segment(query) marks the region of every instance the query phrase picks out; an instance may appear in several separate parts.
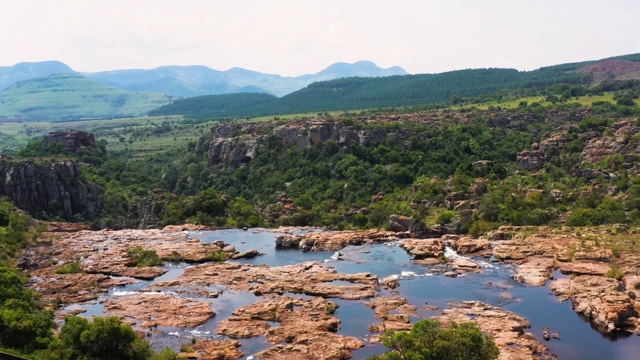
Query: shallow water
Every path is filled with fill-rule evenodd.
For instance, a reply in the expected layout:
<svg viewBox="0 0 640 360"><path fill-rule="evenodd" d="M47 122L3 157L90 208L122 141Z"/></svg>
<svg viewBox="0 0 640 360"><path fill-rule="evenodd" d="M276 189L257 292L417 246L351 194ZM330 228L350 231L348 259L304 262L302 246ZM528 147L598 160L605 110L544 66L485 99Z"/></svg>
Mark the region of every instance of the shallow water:
<svg viewBox="0 0 640 360"><path fill-rule="evenodd" d="M430 268L411 263L409 255L395 243L374 245L350 246L337 252L309 252L276 249L274 242L277 233L264 231L221 230L217 231L190 232L189 236L198 238L205 242L222 240L242 251L255 249L265 254L256 258L235 260L235 262L276 266L289 265L307 261L319 261L344 273L369 272L379 277L395 276L400 280L399 296L406 298L418 308L418 318L438 313L422 309L425 304L446 308L448 303L466 300L479 300L514 312L527 318L531 324L531 332L542 340L542 326L549 326L552 332L560 333L561 340L552 340L545 343L562 360L640 359L640 337L635 335L612 338L603 336L572 311L570 302L560 303L547 287L534 287L519 284L510 278L514 266L488 262L484 259L473 259L480 263L483 269L482 274L469 274L456 278L449 278ZM214 333L218 322L228 317L235 308L251 304L260 298L248 292L225 290L219 298L193 298L210 302L216 314L213 319L194 329L161 328L170 336L152 336L153 347L171 346L176 349L193 338L222 339ZM341 319L341 327L337 333L363 339L367 344L365 348L354 351L353 359L361 359L385 351L381 345L372 345L368 343L368 326L380 322L373 317L373 311L359 301L330 299L339 305L335 315ZM153 281L144 281L109 291L102 299L136 293L153 283L178 277L188 265L183 263L167 264L169 272ZM243 352L248 356L271 346L263 337L241 340ZM98 303L77 307L89 310L88 315L101 315L102 305ZM447 256L454 257L458 255L448 250ZM291 296L306 297L298 294L287 294Z"/></svg>

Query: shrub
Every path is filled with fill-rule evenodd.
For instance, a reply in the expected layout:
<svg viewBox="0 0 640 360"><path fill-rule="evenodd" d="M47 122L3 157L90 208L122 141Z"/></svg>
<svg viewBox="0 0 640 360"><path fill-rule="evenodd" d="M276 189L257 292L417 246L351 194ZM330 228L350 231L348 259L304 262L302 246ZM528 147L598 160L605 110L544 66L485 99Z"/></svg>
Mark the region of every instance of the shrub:
<svg viewBox="0 0 640 360"><path fill-rule="evenodd" d="M68 274L83 273L84 271L80 266L79 262L73 261L75 262L70 262L57 269L56 272L58 274Z"/></svg>
<svg viewBox="0 0 640 360"><path fill-rule="evenodd" d="M400 359L425 360L489 360L498 358L499 351L493 339L487 336L483 335L475 323L463 323L459 324L453 323L447 328L443 328L440 323L434 320L426 319L415 323L411 331L396 331L390 330L386 331L382 338L382 344L392 350L381 356L375 356L369 359L395 360Z"/></svg>
<svg viewBox="0 0 640 360"><path fill-rule="evenodd" d="M158 256L155 250L146 250L139 246L137 246L127 251L127 255L130 259L128 265L136 267L142 267L159 266L164 264L162 260Z"/></svg>
<svg viewBox="0 0 640 360"><path fill-rule="evenodd" d="M219 250L217 251L213 251L209 253L208 258L210 260L216 262L221 263L227 260L229 256L229 254L223 251Z"/></svg>

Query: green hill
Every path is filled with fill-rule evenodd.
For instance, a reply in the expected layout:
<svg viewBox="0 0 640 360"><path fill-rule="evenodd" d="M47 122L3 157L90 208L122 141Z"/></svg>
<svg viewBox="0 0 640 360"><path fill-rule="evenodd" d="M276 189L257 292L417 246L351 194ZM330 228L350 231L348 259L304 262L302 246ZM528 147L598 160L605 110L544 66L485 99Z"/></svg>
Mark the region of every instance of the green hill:
<svg viewBox="0 0 640 360"><path fill-rule="evenodd" d="M386 107L423 105L455 101L463 97L470 98L497 93L505 90L541 88L556 84L567 84L572 85L592 82L599 78L589 71L587 66L612 60L631 62L640 61L640 54L631 54L600 60L550 66L531 71L520 71L513 69L490 68L486 69L468 69L435 74L401 75L384 77L368 78L363 77L343 78L313 83L302 89L280 98L273 98L260 97L261 101L247 101L258 96L250 94L234 94L223 96L203 96L194 100L188 99L176 100L173 104L154 110L149 114L158 115L185 115L197 117L233 117L258 116L326 111L368 109Z"/></svg>
<svg viewBox="0 0 640 360"><path fill-rule="evenodd" d="M408 106L446 102L459 97L473 97L497 92L508 89L539 86L546 86L558 83L576 84L581 82L584 75L551 68L527 72L522 72L512 69L499 69L491 68L462 70L436 74L405 75L373 78L345 78L313 83L300 90L280 98L246 104L247 97L256 95L242 94L219 95L198 97L197 103L190 99L177 100L172 104L152 111L149 115L162 115L177 114L201 117L214 117L255 116L337 110L348 110L400 106ZM220 106L225 102L231 103L227 106Z"/></svg>
<svg viewBox="0 0 640 360"><path fill-rule="evenodd" d="M99 118L143 115L152 109L170 102L172 97L158 93L134 92L116 89L75 74L56 74L50 76L21 81L0 92L0 117L15 118L59 120L82 118Z"/></svg>

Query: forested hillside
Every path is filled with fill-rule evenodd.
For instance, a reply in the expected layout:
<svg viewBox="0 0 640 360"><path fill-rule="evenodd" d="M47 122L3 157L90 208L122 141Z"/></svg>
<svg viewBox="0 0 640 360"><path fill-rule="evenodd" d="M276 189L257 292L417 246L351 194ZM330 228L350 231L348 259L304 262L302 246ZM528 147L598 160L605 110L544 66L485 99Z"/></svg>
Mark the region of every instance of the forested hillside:
<svg viewBox="0 0 640 360"><path fill-rule="evenodd" d="M244 106L247 97L256 96L252 94L236 94L224 96L216 95L196 98L198 106L194 106L193 100L189 99L178 100L171 104L151 111L149 115L161 115L182 114L199 117L256 116L308 112L339 110L347 110L440 103L451 101L455 102L463 97L473 97L509 89L546 86L556 83L579 84L585 75L552 70L540 70L532 72L521 72L511 69L477 69L456 71L438 74L430 74L395 76L376 78L346 78L314 83L303 89L280 98L273 98L269 101ZM220 103L229 103L226 108L220 109Z"/></svg>
<svg viewBox="0 0 640 360"><path fill-rule="evenodd" d="M636 187L640 186L637 132L639 111L635 101L640 93L637 80L597 85L554 85L545 89L548 101L528 103L524 100L515 108L490 107L485 110L469 106L427 111L399 112L370 112L365 115L346 114L340 117L324 117L308 120L279 120L257 123L225 123L212 128L210 134L193 141L187 146L134 158L129 151L110 154L83 170L85 177L103 189L104 206L102 214L88 219L96 227L120 227L159 226L189 222L214 226L242 227L247 226L304 225L354 228L388 226L389 215L395 214L415 217L433 229L449 225L448 231L467 232L478 226L493 227L503 224L512 225L634 223L640 219ZM573 93L582 94L608 90L612 101L595 101L589 107L574 101Z"/></svg>

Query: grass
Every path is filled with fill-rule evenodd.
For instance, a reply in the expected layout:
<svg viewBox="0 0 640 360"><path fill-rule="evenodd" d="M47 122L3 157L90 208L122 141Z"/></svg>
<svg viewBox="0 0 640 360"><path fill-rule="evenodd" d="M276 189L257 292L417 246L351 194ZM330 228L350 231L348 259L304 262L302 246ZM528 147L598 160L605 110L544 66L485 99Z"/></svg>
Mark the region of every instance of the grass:
<svg viewBox="0 0 640 360"><path fill-rule="evenodd" d="M144 114L153 109L170 102L172 98L163 94L122 90L110 87L96 81L81 76L69 74L58 74L47 77L34 79L14 84L7 89L0 92L0 117L14 118L19 117L34 119L55 119L133 115L139 115Z"/></svg>
<svg viewBox="0 0 640 360"><path fill-rule="evenodd" d="M537 102L544 106L550 106L554 104L546 101L544 96L533 96L531 97L525 97L504 101L497 101L475 104L468 104L452 107L452 109L459 109L471 106L475 106L480 109L486 110L491 106L495 107L510 108L517 108L521 102L526 102L530 105L535 102ZM588 95L582 96L568 100L569 103L578 103L583 106L591 106L593 102L606 101L615 104L616 102L613 98L613 93L609 92L600 95ZM637 105L640 105L640 100L634 100Z"/></svg>
<svg viewBox="0 0 640 360"><path fill-rule="evenodd" d="M83 273L84 271L81 267L79 262L70 262L64 265L56 270L56 274L68 274Z"/></svg>
<svg viewBox="0 0 640 360"><path fill-rule="evenodd" d="M155 250L146 250L139 246L137 246L127 251L127 255L130 259L129 260L129 266L139 267L143 267L160 266L164 264L162 260L158 256Z"/></svg>

